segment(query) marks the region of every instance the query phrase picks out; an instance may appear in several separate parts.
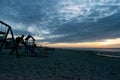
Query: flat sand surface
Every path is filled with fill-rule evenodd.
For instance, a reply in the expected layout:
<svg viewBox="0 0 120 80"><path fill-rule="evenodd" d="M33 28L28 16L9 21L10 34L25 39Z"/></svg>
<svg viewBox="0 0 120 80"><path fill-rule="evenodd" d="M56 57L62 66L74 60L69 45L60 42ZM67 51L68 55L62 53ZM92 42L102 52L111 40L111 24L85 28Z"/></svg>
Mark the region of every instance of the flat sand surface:
<svg viewBox="0 0 120 80"><path fill-rule="evenodd" d="M23 52L19 52L20 56L20 58L15 57L15 53L11 55L9 55L9 50L7 51L8 50L3 51L0 55L0 80L120 80L120 60L119 58L107 57L96 55L99 52L91 51L77 51L71 50L55 49L54 53L50 52L49 54L49 52L43 56L40 56L42 51L37 53L38 55L39 56L25 55L21 53ZM31 54L30 52L29 54ZM42 54L44 54L43 52Z"/></svg>

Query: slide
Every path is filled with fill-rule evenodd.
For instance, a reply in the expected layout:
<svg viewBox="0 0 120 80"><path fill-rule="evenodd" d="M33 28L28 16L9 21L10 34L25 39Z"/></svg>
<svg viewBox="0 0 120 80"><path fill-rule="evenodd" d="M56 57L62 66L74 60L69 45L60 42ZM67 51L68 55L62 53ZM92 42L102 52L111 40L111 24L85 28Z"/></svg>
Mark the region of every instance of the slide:
<svg viewBox="0 0 120 80"><path fill-rule="evenodd" d="M30 48L26 43L23 43L26 48L30 51L32 52L30 53L33 53L36 57L37 53Z"/></svg>

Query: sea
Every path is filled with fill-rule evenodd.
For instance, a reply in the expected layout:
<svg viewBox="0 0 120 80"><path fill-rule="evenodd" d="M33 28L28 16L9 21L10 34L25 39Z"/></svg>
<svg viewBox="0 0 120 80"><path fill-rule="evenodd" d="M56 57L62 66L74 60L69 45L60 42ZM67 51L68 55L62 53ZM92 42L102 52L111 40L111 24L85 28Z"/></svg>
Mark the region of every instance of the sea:
<svg viewBox="0 0 120 80"><path fill-rule="evenodd" d="M80 48L75 50L86 50L99 51L103 51L116 52L120 52L120 48Z"/></svg>
<svg viewBox="0 0 120 80"><path fill-rule="evenodd" d="M119 58L120 58L120 48L83 48L79 49L76 50L85 50L96 51L96 55L106 57Z"/></svg>
<svg viewBox="0 0 120 80"><path fill-rule="evenodd" d="M120 48L67 48L65 49L74 50L83 50L96 51L105 51L108 52L106 51L113 52L120 52Z"/></svg>
<svg viewBox="0 0 120 80"><path fill-rule="evenodd" d="M120 48L64 48L62 49L73 50L82 51L80 50L87 51L96 51L96 55L106 57L119 58L120 58ZM91 54L91 53L90 52L90 54Z"/></svg>

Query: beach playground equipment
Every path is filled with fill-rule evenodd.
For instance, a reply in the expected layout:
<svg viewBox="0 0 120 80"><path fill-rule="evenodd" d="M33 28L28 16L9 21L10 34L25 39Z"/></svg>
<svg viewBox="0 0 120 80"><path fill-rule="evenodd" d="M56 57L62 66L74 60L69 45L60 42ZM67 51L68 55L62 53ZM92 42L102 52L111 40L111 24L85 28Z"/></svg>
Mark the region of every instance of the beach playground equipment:
<svg viewBox="0 0 120 80"><path fill-rule="evenodd" d="M33 36L29 35L25 38L25 44L26 42L25 49L25 53L28 54L28 46L31 48L32 52L35 52L35 46L36 46L35 42L35 38Z"/></svg>
<svg viewBox="0 0 120 80"><path fill-rule="evenodd" d="M39 51L40 54L42 52L41 49L42 48L44 54L45 53L50 53L52 50L52 54L54 52L54 48L43 47L40 47L36 46L35 42L35 38L33 36L29 35L24 39L25 36L23 35L16 37L16 40L14 37L13 32L11 26L7 24L2 21L0 21L0 54L3 48L6 49L11 49L10 54L9 52L10 55L14 53L15 51L18 58L19 56L20 58L18 51L19 48L22 43L22 48L26 47L25 48L25 54L28 54L29 51L31 53L35 56L37 56L36 50Z"/></svg>
<svg viewBox="0 0 120 80"><path fill-rule="evenodd" d="M51 53L49 52L53 53L55 49L53 48L44 47L37 47L35 43L35 40L33 36L29 35L24 39L24 35L20 36L22 37L18 37L16 38L14 47L10 53L10 55L14 53L15 50L18 58L19 56L20 58L18 51L19 44L23 44L23 45L25 48L25 53L27 56L29 52L33 54L34 56L38 56L37 52L40 51L39 54L40 52L39 56L44 57L48 56L48 53ZM43 55L41 52L43 51ZM43 49L41 50L40 48L41 48ZM36 50L37 50L37 51L36 52Z"/></svg>
<svg viewBox="0 0 120 80"><path fill-rule="evenodd" d="M15 50L18 58L19 56L20 58L18 51L19 44L23 44L25 47L25 53L29 52L28 51L28 50L32 53L33 53L34 56L38 55L37 54L33 48L31 48L31 46L29 44L28 39L32 36L30 35L25 38L26 39L26 43L23 38L24 38L24 35L20 36L22 37L17 37L15 41L17 42L15 43L14 47L10 53L10 55L14 53ZM35 43L35 42L34 41L34 43Z"/></svg>
<svg viewBox="0 0 120 80"><path fill-rule="evenodd" d="M0 54L2 50L2 49L6 47L6 43L7 44L10 46L12 45L13 46L9 49L12 49L11 53L10 51L10 56L15 50L16 52L17 57L19 57L18 48L20 43L21 43L25 46L26 50L28 50L35 55L36 55L35 51L28 45L28 40L26 44L26 42L24 42L23 37L24 39L24 35L20 36L22 37L17 37L15 41L14 35L12 29L12 27L4 22L2 21L0 21ZM30 35L26 37L26 40L30 39L28 38L31 37L34 39L34 43L35 43L35 39L31 36ZM10 45L8 43L9 40L10 42L9 41Z"/></svg>
<svg viewBox="0 0 120 80"><path fill-rule="evenodd" d="M14 46L14 44L15 44L13 32L11 26L7 24L2 21L0 21L0 52L5 45L7 41L8 36L9 37L13 37L11 38Z"/></svg>

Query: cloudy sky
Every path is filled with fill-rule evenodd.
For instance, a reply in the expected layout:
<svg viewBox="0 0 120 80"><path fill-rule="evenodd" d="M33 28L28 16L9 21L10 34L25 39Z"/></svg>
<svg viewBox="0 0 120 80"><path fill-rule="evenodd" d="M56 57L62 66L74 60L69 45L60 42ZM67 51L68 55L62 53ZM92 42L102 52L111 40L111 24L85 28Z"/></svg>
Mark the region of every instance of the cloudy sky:
<svg viewBox="0 0 120 80"><path fill-rule="evenodd" d="M13 31L15 36L23 34L26 35L30 34L34 36L37 40L37 42L47 44L45 45L52 46L58 46L58 47L62 46L69 47L67 46L86 47L90 47L89 44L92 47L120 47L120 0L0 0L0 20L1 20L12 26Z"/></svg>

